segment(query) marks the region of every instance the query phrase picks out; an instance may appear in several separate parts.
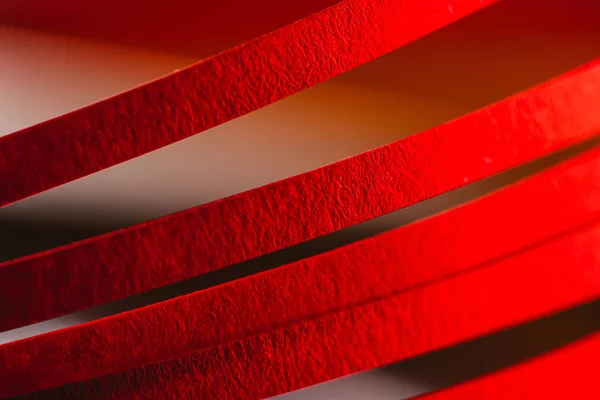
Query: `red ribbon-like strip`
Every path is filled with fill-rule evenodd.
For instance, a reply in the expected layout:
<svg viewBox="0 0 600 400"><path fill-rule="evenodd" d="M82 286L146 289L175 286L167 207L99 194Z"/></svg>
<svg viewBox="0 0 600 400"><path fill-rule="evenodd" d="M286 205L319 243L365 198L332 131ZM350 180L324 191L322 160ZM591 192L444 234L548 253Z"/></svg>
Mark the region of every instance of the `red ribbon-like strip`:
<svg viewBox="0 0 600 400"><path fill-rule="evenodd" d="M379 301L242 340L211 348L176 359L130 371L82 382L21 397L32 399L94 398L99 399L137 399L195 398L212 399L235 398L261 398L296 389L362 370L376 367L457 343L582 303L600 295L600 281L594 272L600 267L598 255L592 250L600 245L598 226L541 246L533 250L480 269Z"/></svg>
<svg viewBox="0 0 600 400"><path fill-rule="evenodd" d="M0 396L9 396L117 373L112 377L76 384L56 391L57 396L89 396L113 399L134 396L159 398L176 393L211 398L252 398L271 395L426 352L565 307L600 294L600 279L589 275L600 263L596 249L600 239L600 147L561 164L513 186L446 213L284 267L98 321L0 346ZM296 357L323 361L323 365L299 366ZM561 294L547 289L561 281ZM334 345L338 335L352 337ZM272 360L274 367L263 372L267 360Z"/></svg>
<svg viewBox="0 0 600 400"><path fill-rule="evenodd" d="M488 400L503 399L587 399L600 397L600 387L597 382L598 376L597 366L600 355L600 332L591 336L528 361L483 377L440 391L419 397L420 400L484 399Z"/></svg>
<svg viewBox="0 0 600 400"><path fill-rule="evenodd" d="M170 75L127 92L4 137L0 138L0 207L133 158L195 134L252 111L335 76L384 54L490 4L497 0L380 0L347 0L304 19Z"/></svg>
<svg viewBox="0 0 600 400"><path fill-rule="evenodd" d="M600 98L600 59L541 86L441 126L364 154L273 184L154 221L0 265L0 308L6 313L0 321L1 331L62 315L135 294L257 257L364 221L404 207L590 138L600 130L600 114L596 111Z"/></svg>

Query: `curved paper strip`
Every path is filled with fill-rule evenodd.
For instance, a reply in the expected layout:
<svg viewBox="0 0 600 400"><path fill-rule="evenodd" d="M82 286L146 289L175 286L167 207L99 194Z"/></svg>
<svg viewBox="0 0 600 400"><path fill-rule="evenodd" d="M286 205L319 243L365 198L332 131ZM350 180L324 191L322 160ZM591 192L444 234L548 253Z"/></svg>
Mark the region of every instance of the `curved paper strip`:
<svg viewBox="0 0 600 400"><path fill-rule="evenodd" d="M600 222L593 226L573 232L467 273L460 274L380 300L266 333L202 350L179 358L133 370L23 396L23 399L68 399L83 398L106 399L164 399L168 398L237 399L264 398L363 370L377 367L448 346L556 312L600 297L600 275L596 273L600 266ZM3 394L16 393L15 387L30 389L25 382L13 383ZM139 322L131 313L131 327ZM134 353L130 350L124 349L128 356ZM139 329L138 336L147 334ZM181 322L173 320L171 327Z"/></svg>
<svg viewBox="0 0 600 400"><path fill-rule="evenodd" d="M600 387L598 383L598 359L600 355L600 332L594 335L528 361L483 377L440 391L417 398L421 400L482 399L488 400L501 399L583 399L600 397Z"/></svg>
<svg viewBox="0 0 600 400"><path fill-rule="evenodd" d="M415 203L589 138L600 131L600 114L596 111L600 100L600 59L547 84L444 125L370 152L264 187L148 223L33 256L0 265L0 308L6 313L0 321L1 331L72 312L138 293L257 257L355 224Z"/></svg>
<svg viewBox="0 0 600 400"><path fill-rule="evenodd" d="M13 202L154 150L247 113L360 65L496 1L492 0L420 0L398 1L348 0L281 29L158 80L95 104L4 137L0 138L0 206Z"/></svg>
<svg viewBox="0 0 600 400"><path fill-rule="evenodd" d="M218 346L304 320L376 300L462 272L484 262L560 233L600 216L600 148L507 189L442 215L265 273L87 324L0 346L0 395L15 394L91 378L134 368L208 348L218 351Z"/></svg>

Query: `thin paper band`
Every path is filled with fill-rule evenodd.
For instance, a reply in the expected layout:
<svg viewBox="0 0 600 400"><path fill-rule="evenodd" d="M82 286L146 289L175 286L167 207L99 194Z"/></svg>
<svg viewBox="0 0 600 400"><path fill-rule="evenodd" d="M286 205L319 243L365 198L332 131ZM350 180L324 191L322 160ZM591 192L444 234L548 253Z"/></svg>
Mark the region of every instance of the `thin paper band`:
<svg viewBox="0 0 600 400"><path fill-rule="evenodd" d="M0 265L0 308L6 311L0 322L2 331L63 315L196 276L285 248L402 208L590 138L600 131L600 114L597 109L600 98L600 59L531 90L446 124L383 147L286 180L147 223Z"/></svg>
<svg viewBox="0 0 600 400"><path fill-rule="evenodd" d="M333 77L395 49L497 1L493 0L380 0L347 0L283 28L167 76L129 91L4 137L0 138L0 207L139 156L233 119Z"/></svg>
<svg viewBox="0 0 600 400"><path fill-rule="evenodd" d="M477 269L426 285L380 300L241 340L210 348L162 363L148 365L142 368L44 391L21 397L25 399L173 399L227 399L252 399L268 397L360 371L377 367L452 345L579 305L600 297L600 258L597 251L600 245L600 222L592 226L554 239L528 250ZM25 382L13 383L18 385L27 387Z"/></svg>
<svg viewBox="0 0 600 400"><path fill-rule="evenodd" d="M20 393L110 374L212 348L216 350L222 345L295 323L392 296L463 273L482 264L586 224L600 216L600 147L506 189L438 216L293 264L216 287L90 323L0 346L0 388L13 388L1 395ZM575 272L580 265L572 265ZM426 331L431 327L420 325ZM45 364L37 362L43 357Z"/></svg>

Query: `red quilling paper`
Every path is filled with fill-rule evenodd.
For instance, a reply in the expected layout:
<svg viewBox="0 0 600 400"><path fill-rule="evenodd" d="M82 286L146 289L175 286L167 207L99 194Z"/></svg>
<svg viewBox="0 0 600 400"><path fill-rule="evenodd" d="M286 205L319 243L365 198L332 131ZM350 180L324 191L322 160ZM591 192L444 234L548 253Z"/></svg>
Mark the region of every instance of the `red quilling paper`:
<svg viewBox="0 0 600 400"><path fill-rule="evenodd" d="M0 362L6 369L0 369L0 387L13 387L9 395L110 374L164 360L182 357L192 352L210 348L216 351L228 343L331 313L394 296L411 296L412 290L452 277L474 268L487 268L485 264L545 240L551 242L558 235L578 229L600 218L600 149L595 149L502 191L438 216L277 269L88 324L0 346ZM34 361L42 356L55 367L50 369ZM595 234L574 234L588 240L597 240ZM548 298L548 306L542 299L539 307L554 307L554 299ZM206 396L204 384L198 384L196 390ZM552 219L546 218L550 210L559 210ZM539 199L545 199L545 206L540 206ZM589 259L591 265L600 260ZM572 237L566 234L566 242Z"/></svg>
<svg viewBox="0 0 600 400"><path fill-rule="evenodd" d="M436 215L311 257L122 313L0 345L0 398L39 399L252 399L265 398L439 350L600 299L600 65L600 53L589 56L589 62L533 88L439 126L382 147L269 185L138 225L0 264L0 332L108 303L225 268L245 268L243 263L348 228L563 150L588 149L516 183ZM189 67L110 98L0 138L0 208L137 157L246 114L357 67L492 4L497 0L323 0L322 8L309 4L301 17L279 14L280 6L264 12L271 22L252 21L241 30L250 35ZM471 381L425 395L422 399L503 398L594 398L600 395L593 376L600 340L597 333L586 338ZM113 6L109 10L121 25L132 10ZM27 20L17 3L6 6ZM70 21L60 10L54 13L58 21ZM544 12L544 1L527 5ZM61 0L56 7L68 7L70 0ZM35 7L35 0L29 0L22 7ZM90 26L90 36L103 33ZM226 7L216 6L225 18ZM203 12L199 2L193 12Z"/></svg>
<svg viewBox="0 0 600 400"><path fill-rule="evenodd" d="M192 66L132 90L4 137L0 138L0 205L5 205L152 151L240 116L337 75L382 55L496 1L492 0L345 0L333 6L264 36L200 62Z"/></svg>
<svg viewBox="0 0 600 400"><path fill-rule="evenodd" d="M6 310L0 325L1 331L72 312L128 296L234 264L302 242L393 211L590 138L600 130L600 117L596 105L600 98L600 63L595 61L559 78L456 120L373 151L267 186L137 226L0 265L0 307Z"/></svg>

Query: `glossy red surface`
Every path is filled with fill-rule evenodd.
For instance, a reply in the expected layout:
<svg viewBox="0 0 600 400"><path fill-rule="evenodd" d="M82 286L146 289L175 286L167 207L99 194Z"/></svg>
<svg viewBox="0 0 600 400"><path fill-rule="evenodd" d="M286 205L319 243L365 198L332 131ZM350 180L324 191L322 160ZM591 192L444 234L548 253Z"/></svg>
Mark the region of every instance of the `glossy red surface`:
<svg viewBox="0 0 600 400"><path fill-rule="evenodd" d="M329 349L308 349L308 344L332 346L329 331L320 331L320 324L333 325L339 334L356 335L348 349L341 347L335 356L342 364L322 362L318 372L330 378L435 349L450 343L483 333L484 322L502 328L521 315L514 300L494 299L489 307L497 307L501 315L496 319L493 312L482 320L467 320L470 312L485 314L485 309L470 311L461 300L447 302L447 296L483 295L514 286L511 281L524 279L532 285L529 295L538 297L521 308L534 316L560 308L566 299L588 298L590 291L600 293L600 276L585 280L600 263L596 247L600 242L600 225L581 229L600 216L600 148L568 161L523 182L452 211L339 249L251 277L87 324L0 346L0 395L12 395L129 370L116 378L81 384L82 390L120 390L119 379L142 379L124 392L151 398L164 398L171 389L182 395L216 398L252 398L269 395L315 383L310 366L291 371L293 360L271 360L285 369L279 371L282 386L273 382L263 388L259 382L271 379L258 360L272 352L307 351L306 357L327 360ZM539 287L531 281L540 268L554 268L548 275L552 279L563 273L576 284L564 288L561 296L543 296L544 277ZM212 381L194 380L177 390L162 379L183 382L194 372L205 376L239 375L239 382L228 388L227 377ZM391 359L381 358L385 346L396 345L378 335L388 335L388 328L409 334ZM229 348L239 350L245 359L238 366L234 360L209 367L211 361L225 355ZM487 277L475 278L465 272L473 269L492 270L499 280L492 284ZM445 308L465 319L450 320L440 314ZM382 354L369 360L368 353L372 345ZM267 332L278 344L254 337ZM527 249L542 240L548 240L549 244ZM488 272L473 272L474 276L487 276ZM482 308L492 299L480 299ZM564 231L581 230L564 236ZM519 294L525 302L528 293ZM290 374L305 374L292 379ZM519 255L509 255L524 248ZM142 366L165 361L155 366ZM589 290L579 290L587 284Z"/></svg>
<svg viewBox="0 0 600 400"><path fill-rule="evenodd" d="M444 125L364 154L267 186L141 225L0 265L0 308L5 310L5 317L0 322L1 331L83 309L198 275L287 247L396 210L576 143L600 132L600 117L596 105L600 99L600 61L595 61L558 79Z"/></svg>

